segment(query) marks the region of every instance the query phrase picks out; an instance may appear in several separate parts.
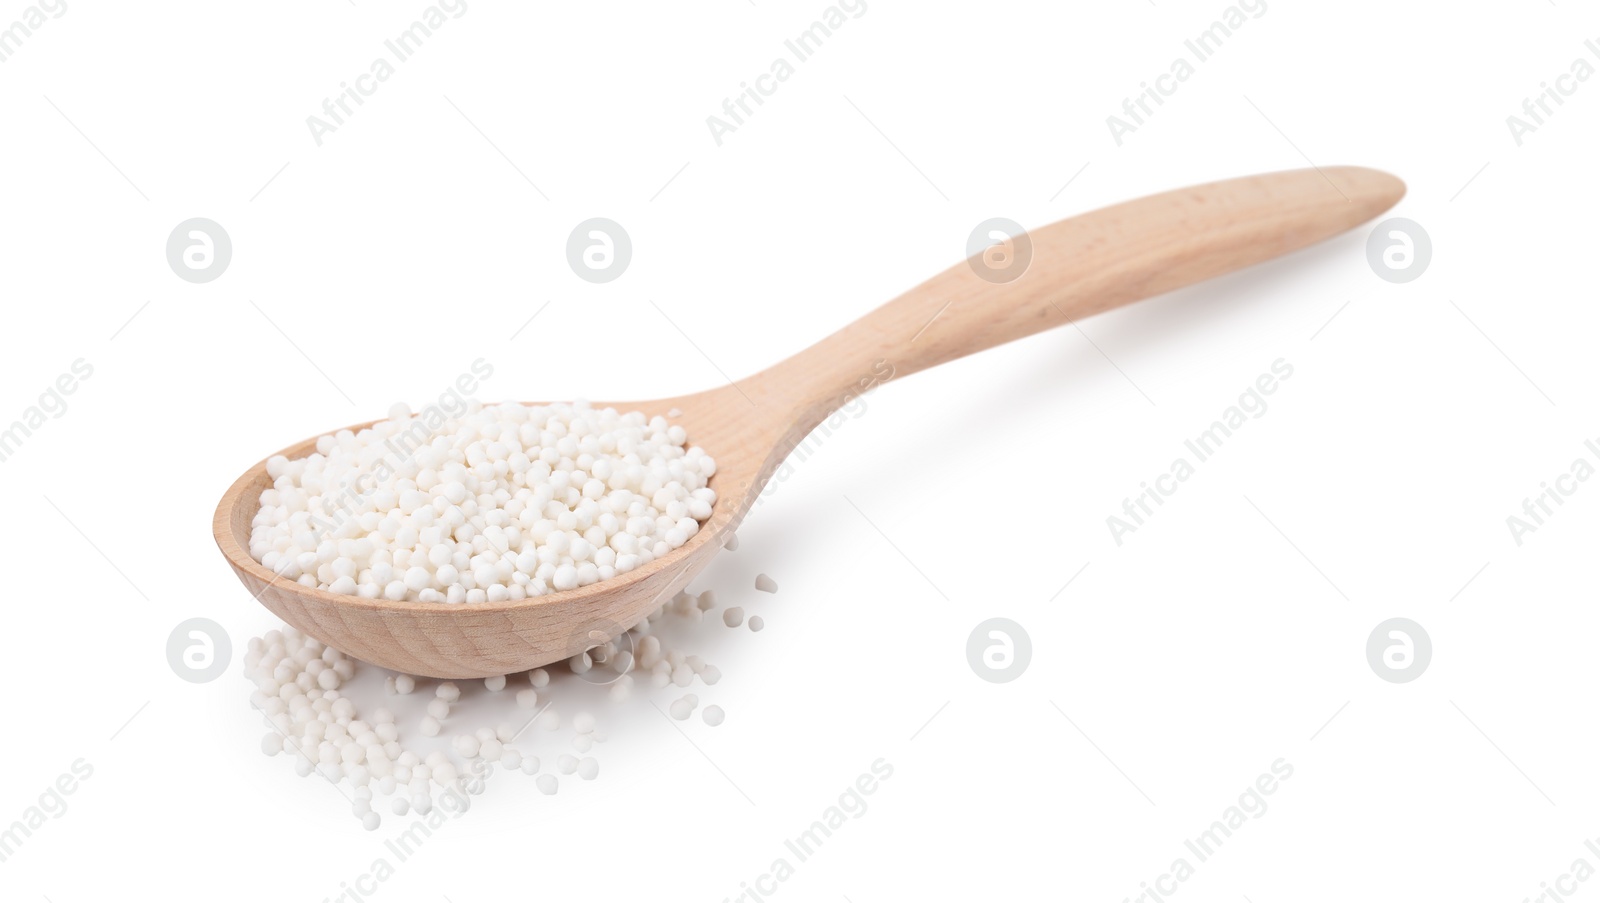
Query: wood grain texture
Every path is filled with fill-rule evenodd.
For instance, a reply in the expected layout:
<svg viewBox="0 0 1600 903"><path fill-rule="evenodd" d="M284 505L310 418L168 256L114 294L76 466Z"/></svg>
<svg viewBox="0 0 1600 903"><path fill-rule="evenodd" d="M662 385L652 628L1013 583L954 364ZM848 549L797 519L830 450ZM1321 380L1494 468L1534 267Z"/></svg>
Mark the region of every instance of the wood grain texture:
<svg viewBox="0 0 1600 903"><path fill-rule="evenodd" d="M576 655L637 622L687 584L721 548L781 461L815 425L889 371L894 378L1288 253L1348 230L1388 209L1404 195L1404 183L1385 173L1351 166L1254 176L1178 190L1095 211L1030 232L1032 263L1021 277L1004 285L985 281L969 263L957 264L792 358L734 384L687 396L643 402L594 403L670 417L719 462L710 484L719 496L712 517L683 547L626 574L590 586L518 601L461 605L371 600L334 594L281 580L249 556L248 537L261 492L271 485L263 461L239 477L219 503L213 524L216 543L247 589L282 620L355 657L401 672L442 678L475 678L518 672ZM294 459L314 451L314 438L278 452Z"/></svg>

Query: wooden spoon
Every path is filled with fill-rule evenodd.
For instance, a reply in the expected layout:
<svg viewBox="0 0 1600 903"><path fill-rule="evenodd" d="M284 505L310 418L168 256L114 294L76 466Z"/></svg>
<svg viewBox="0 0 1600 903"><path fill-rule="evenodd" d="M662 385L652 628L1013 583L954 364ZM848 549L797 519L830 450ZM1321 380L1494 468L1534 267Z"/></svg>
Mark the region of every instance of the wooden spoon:
<svg viewBox="0 0 1600 903"><path fill-rule="evenodd" d="M719 462L710 484L719 496L712 517L683 547L629 572L586 587L515 601L455 605L366 599L309 588L277 577L247 554L251 522L270 483L264 461L243 474L224 495L214 516L214 539L245 586L279 618L345 653L396 671L442 678L475 678L519 672L574 656L601 643L641 620L689 582L722 546L783 458L819 423L865 388L1121 305L1179 288L1299 249L1347 230L1392 207L1406 192L1400 179L1372 169L1341 167L1260 175L1186 188L1095 211L1030 232L1031 262L1016 279L984 254L951 268L784 362L728 386L676 398L610 404L620 410L666 415ZM314 438L280 451L291 460L313 452ZM999 253L1020 260L1024 242L1017 238Z"/></svg>

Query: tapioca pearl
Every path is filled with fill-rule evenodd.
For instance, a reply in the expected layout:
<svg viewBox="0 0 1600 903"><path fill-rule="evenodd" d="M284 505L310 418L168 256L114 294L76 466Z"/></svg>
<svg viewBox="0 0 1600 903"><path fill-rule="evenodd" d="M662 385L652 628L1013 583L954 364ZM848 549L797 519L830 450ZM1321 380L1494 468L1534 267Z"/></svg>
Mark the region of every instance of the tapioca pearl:
<svg viewBox="0 0 1600 903"><path fill-rule="evenodd" d="M575 589L579 584L577 568L569 564L564 564L556 567L552 581L553 587L558 591Z"/></svg>

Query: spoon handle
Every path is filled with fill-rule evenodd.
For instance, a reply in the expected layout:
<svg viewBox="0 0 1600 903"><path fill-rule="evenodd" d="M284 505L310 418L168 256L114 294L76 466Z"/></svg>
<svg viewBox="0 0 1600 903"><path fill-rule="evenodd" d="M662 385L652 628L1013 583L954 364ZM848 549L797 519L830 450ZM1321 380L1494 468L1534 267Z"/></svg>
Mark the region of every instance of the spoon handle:
<svg viewBox="0 0 1600 903"><path fill-rule="evenodd" d="M1350 229L1393 206L1406 193L1404 183L1389 174L1357 166L1280 172L1222 181L1145 197L1054 223L950 268L789 359L740 383L742 390L793 416L788 425L803 434L866 387L891 376L896 378L1144 298L1171 291L1297 250ZM1031 258L1020 277L1005 267L1024 256Z"/></svg>

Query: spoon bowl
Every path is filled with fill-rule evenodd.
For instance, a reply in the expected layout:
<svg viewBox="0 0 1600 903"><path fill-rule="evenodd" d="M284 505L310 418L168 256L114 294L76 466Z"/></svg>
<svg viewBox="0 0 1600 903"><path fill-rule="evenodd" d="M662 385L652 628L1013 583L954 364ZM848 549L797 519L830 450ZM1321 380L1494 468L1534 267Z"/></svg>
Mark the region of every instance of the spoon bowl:
<svg viewBox="0 0 1600 903"><path fill-rule="evenodd" d="M281 578L248 554L251 524L260 507L260 495L273 484L264 460L234 481L215 512L214 533L219 547L249 592L283 621L354 657L408 674L446 678L478 678L514 673L577 655L620 634L686 586L724 545L743 512L723 503L724 486L753 485L757 479L752 449L738 455L749 435L721 413L735 409L732 402L749 406L731 386L681 398L591 405L663 416L685 427L695 444L722 451L717 472L707 483L720 497L711 517L683 546L613 579L570 590L517 600L456 605L364 598L333 593ZM275 453L293 460L315 452L317 436ZM374 425L370 422L347 427L354 433Z"/></svg>
<svg viewBox="0 0 1600 903"><path fill-rule="evenodd" d="M357 658L400 672L440 678L478 678L514 673L569 658L619 635L683 589L725 544L782 460L824 419L857 396L887 381L1093 314L1283 255L1346 231L1391 207L1405 194L1403 182L1385 173L1352 166L1259 175L1181 189L1109 207L1001 241L993 248L945 271L800 353L760 373L709 391L674 398L592 405L661 416L685 428L689 439L716 459L719 468L708 484L718 495L711 517L683 546L621 575L584 587L516 600L467 604L400 602L337 594L280 578L249 555L249 535L262 492L273 485L264 460L237 478L214 512L213 538L245 587L276 616L320 641ZM315 437L278 452L292 460L316 449Z"/></svg>

